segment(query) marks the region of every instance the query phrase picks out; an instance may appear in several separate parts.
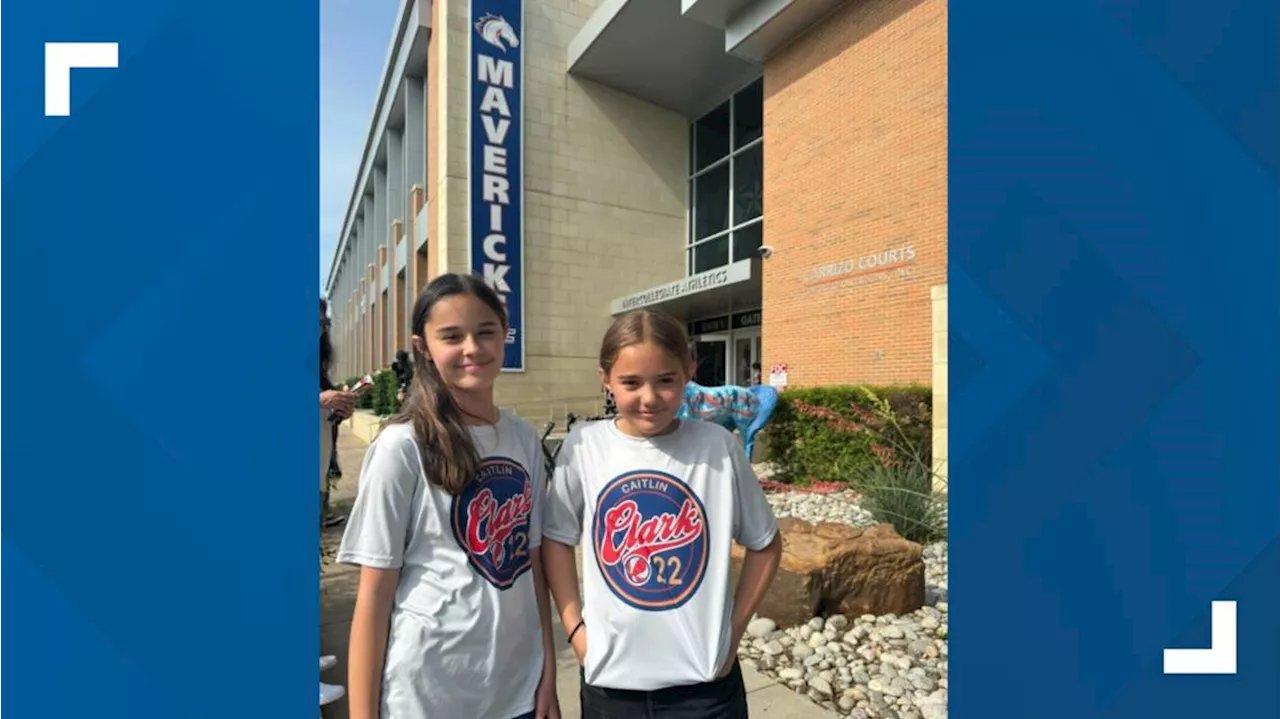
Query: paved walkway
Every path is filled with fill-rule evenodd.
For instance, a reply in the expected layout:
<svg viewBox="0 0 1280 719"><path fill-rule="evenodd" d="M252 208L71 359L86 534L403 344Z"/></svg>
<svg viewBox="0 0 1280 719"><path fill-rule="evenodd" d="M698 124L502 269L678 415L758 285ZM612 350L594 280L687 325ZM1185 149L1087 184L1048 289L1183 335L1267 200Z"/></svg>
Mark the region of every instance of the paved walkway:
<svg viewBox="0 0 1280 719"><path fill-rule="evenodd" d="M354 568L327 563L321 578L321 652L338 657L338 666L322 675L322 680L346 684L346 648L355 596L358 571ZM752 719L830 719L838 715L824 709L751 668L743 667ZM330 499L336 513L346 513L354 499L358 473L366 446L363 440L353 434L344 423L338 446L339 462L345 473ZM556 647L565 647L558 653L558 691L563 719L580 719L578 696L578 673L576 657L565 642L562 628L556 620ZM344 525L327 529L321 541L330 557L340 540ZM324 719L347 719L346 699L324 708Z"/></svg>

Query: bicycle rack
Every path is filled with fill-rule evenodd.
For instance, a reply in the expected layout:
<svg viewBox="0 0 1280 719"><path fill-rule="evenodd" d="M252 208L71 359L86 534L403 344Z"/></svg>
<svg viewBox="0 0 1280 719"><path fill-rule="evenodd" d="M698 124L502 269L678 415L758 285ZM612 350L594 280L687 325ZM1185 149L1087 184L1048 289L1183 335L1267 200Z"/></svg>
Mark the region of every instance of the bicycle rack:
<svg viewBox="0 0 1280 719"><path fill-rule="evenodd" d="M563 446L563 439L556 443L554 451L548 448L548 439L557 424L553 421L549 421L544 425L540 444L542 448L548 481L553 476L557 459L560 451ZM567 435L578 420L576 414L568 413L565 430Z"/></svg>

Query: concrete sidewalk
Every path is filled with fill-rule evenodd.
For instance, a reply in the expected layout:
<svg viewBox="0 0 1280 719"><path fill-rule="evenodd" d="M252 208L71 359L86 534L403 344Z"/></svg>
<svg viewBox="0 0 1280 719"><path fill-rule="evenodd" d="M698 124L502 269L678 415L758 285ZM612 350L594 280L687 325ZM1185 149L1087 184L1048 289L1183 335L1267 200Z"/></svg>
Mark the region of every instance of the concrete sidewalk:
<svg viewBox="0 0 1280 719"><path fill-rule="evenodd" d="M320 678L332 683L346 684L346 648L359 570L349 567L327 564L320 580L321 602L321 652L338 657L338 665ZM839 715L823 709L811 701L751 668L744 666L743 670L752 718L793 719L830 719ZM330 500L336 512L345 514L354 499L358 473L367 444L344 423L338 445L339 461L344 473ZM555 621L556 647L563 647L558 654L558 692L563 719L580 719L578 696L578 664L572 651L566 644L562 628ZM330 558L340 540L344 525L327 529L322 539L322 545ZM349 713L344 699L325 708L322 714L327 719L346 719Z"/></svg>

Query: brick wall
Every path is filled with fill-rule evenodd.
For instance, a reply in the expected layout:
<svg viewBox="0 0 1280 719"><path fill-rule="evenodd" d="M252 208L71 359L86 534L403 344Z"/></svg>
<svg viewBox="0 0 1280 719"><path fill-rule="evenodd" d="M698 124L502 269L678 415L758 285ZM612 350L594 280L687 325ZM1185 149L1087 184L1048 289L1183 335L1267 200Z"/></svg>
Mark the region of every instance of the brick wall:
<svg viewBox="0 0 1280 719"><path fill-rule="evenodd" d="M611 319L608 305L614 298L683 276L688 131L686 118L567 73L567 46L595 9L600 0L547 0L525 5L525 214L526 373L504 375L497 384L498 402L535 421L551 413L599 411L601 395L595 371L601 338ZM429 130L428 154L438 183L429 191L440 269L465 272L468 257L467 170L467 45L472 28L465 3L450 3L447 12L448 36L442 43L446 76L429 75L433 119L441 118L438 126Z"/></svg>
<svg viewBox="0 0 1280 719"><path fill-rule="evenodd" d="M844 383L930 383L932 372L931 286L946 284L947 180L947 5L945 0L869 0L847 3L765 62L764 154L765 239L776 251L763 265L763 365L787 362L790 387ZM906 262L904 248L914 249L914 259Z"/></svg>

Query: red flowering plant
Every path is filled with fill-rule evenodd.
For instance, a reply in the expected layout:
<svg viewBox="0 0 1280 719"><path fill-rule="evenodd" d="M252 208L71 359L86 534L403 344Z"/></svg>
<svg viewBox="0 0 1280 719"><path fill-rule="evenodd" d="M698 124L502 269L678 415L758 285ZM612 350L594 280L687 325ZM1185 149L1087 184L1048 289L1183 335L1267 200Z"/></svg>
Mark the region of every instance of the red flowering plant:
<svg viewBox="0 0 1280 719"><path fill-rule="evenodd" d="M833 469L861 496L861 506L879 521L893 524L903 538L923 543L945 538L947 522L944 482L932 467L931 448L922 447L921 432L895 408L890 400L868 387L855 387L855 400L849 401L843 412L793 397L789 403L795 414L821 424L823 439L831 445ZM920 412L905 415L919 418ZM806 437L796 437L802 443Z"/></svg>

